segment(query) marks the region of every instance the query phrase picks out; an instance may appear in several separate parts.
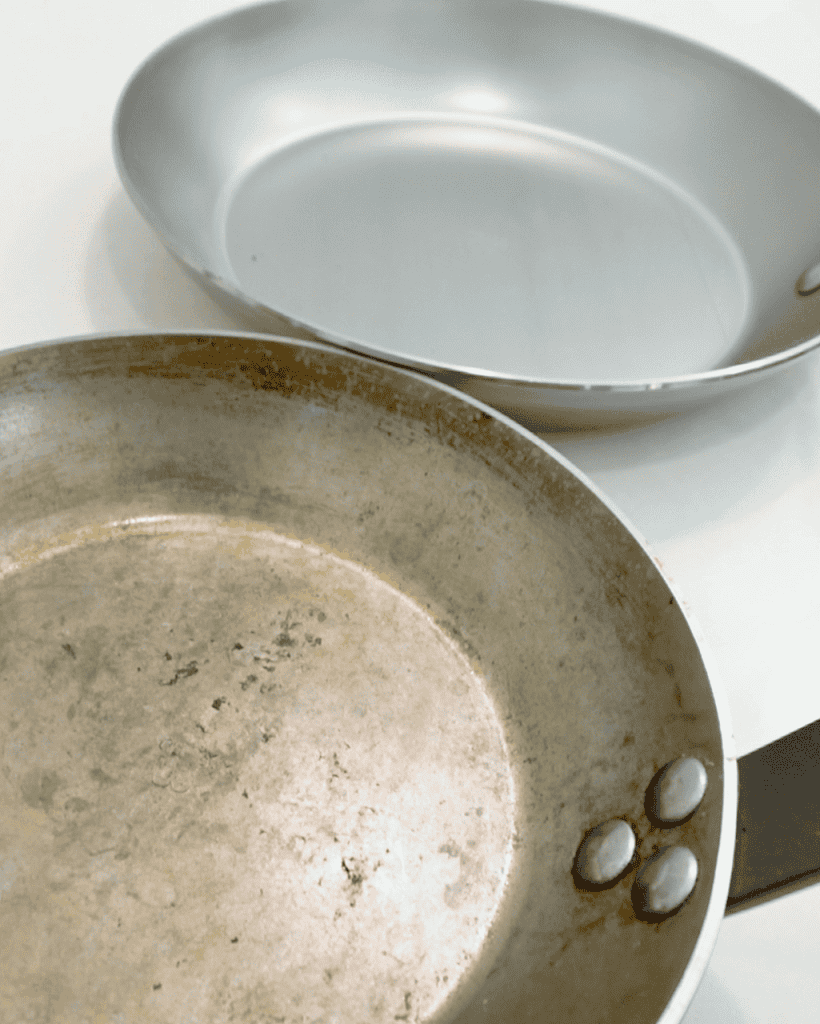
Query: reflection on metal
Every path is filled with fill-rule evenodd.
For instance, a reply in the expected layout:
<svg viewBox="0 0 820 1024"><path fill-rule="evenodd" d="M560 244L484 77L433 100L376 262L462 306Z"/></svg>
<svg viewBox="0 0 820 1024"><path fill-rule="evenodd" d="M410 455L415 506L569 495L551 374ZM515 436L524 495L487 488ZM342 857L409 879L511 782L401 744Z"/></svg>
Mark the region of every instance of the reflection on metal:
<svg viewBox="0 0 820 1024"><path fill-rule="evenodd" d="M480 113L495 114L499 113L509 106L510 101L507 96L496 90L480 86L475 88L466 88L450 94L447 99L452 106L456 108Z"/></svg>
<svg viewBox="0 0 820 1024"><path fill-rule="evenodd" d="M820 220L818 115L774 83L702 47L654 30L558 4L453 0L445 4L388 3L372 18L369 6L343 0L325 5L296 0L238 10L174 39L139 70L122 95L115 122L115 156L125 187L166 244L187 266L204 271L269 334L283 318L325 340L408 367L439 374L474 396L537 422L586 422L668 412L786 363L820 344L820 308L809 313L795 289Z"/></svg>

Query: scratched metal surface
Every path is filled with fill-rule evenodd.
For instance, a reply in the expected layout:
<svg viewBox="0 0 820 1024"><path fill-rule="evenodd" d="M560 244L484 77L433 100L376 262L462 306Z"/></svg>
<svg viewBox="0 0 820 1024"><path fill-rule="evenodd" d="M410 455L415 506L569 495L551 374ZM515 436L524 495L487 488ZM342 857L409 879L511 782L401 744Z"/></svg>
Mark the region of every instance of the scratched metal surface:
<svg viewBox="0 0 820 1024"><path fill-rule="evenodd" d="M26 349L3 357L2 549L0 679L2 698L3 979L0 994L5 1019L80 1023L86 1019L240 1021L252 1014L267 1020L480 1021L503 1017L536 1022L678 1020L695 987L722 915L733 851L735 778L709 678L683 613L653 561L610 509L549 450L450 391L354 356L253 338L145 336ZM657 921L639 913L632 892L637 864L605 891L583 891L571 875L576 849L589 828L616 815L632 823L641 862L668 843L688 845L700 862L696 892L676 914ZM645 809L647 785L662 766L684 752L701 758L710 775L706 799L691 819L670 829L651 823Z"/></svg>

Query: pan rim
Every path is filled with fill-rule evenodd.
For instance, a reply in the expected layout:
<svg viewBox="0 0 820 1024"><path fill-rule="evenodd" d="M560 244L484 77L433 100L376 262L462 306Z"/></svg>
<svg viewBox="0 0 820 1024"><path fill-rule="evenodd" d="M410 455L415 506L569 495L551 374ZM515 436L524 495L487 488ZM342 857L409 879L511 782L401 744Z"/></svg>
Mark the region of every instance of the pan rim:
<svg viewBox="0 0 820 1024"><path fill-rule="evenodd" d="M672 595L695 642L709 682L721 739L723 763L721 823L716 861L709 900L696 942L678 984L656 1024L678 1024L690 1003L706 969L724 916L734 858L738 791L737 757L727 693L721 682L716 659L699 623L643 534L598 486L566 457L519 422L481 401L445 383L404 367L392 367L400 374L463 402L485 416L495 419L555 461L584 486L628 532L658 572ZM188 330L100 332L26 344L0 352L0 367L31 352L75 344L146 338L187 339L223 338L232 340L280 345L367 362L375 362L357 353L341 353L333 346L320 342L252 332Z"/></svg>

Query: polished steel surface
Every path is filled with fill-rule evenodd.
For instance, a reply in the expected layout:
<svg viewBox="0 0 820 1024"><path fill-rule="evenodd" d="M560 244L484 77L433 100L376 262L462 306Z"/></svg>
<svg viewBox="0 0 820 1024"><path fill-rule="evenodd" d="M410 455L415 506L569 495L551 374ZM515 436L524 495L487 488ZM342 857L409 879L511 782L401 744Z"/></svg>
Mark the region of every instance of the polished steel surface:
<svg viewBox="0 0 820 1024"><path fill-rule="evenodd" d="M674 593L647 551L608 503L562 457L512 422L442 384L328 347L260 337L191 334L100 337L9 352L0 358L0 619L0 851L2 855L0 1017L34 1024L244 1019L476 1022L488 1020L678 1022L697 986L722 919L733 859L737 771L721 696ZM618 815L633 821L640 864L669 844L689 847L699 859L699 882L681 911L657 923L634 909L631 874L603 891L579 890L572 872L580 836ZM656 827L645 814L645 789L681 748L708 764L712 782L697 813L674 829Z"/></svg>
<svg viewBox="0 0 820 1024"><path fill-rule="evenodd" d="M803 294L794 284L817 261L820 242L820 116L802 101L756 73L699 46L626 21L537 0L452 0L446 4L284 0L231 13L180 36L153 55L128 83L115 116L114 147L121 178L135 203L169 248L214 294L255 316L263 330L296 331L430 373L533 422L583 422L674 410L772 370L817 347L820 334L820 294Z"/></svg>

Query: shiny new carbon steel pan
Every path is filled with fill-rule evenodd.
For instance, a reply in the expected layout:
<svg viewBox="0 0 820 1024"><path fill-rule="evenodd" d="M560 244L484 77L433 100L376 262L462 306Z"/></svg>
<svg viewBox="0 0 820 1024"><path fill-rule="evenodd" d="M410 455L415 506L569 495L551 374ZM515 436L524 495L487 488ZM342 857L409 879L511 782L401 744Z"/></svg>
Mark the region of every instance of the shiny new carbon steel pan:
<svg viewBox="0 0 820 1024"><path fill-rule="evenodd" d="M511 422L439 383L331 347L255 337L146 336L90 339L5 353L0 359L0 1016L8 1024L142 1024L488 1022L670 1024L680 1018L706 964L726 902L733 856L737 774L721 702L677 599L650 556L607 502L556 453ZM653 797L661 769L684 756L701 762L707 788L673 821ZM669 849L695 863L670 908L645 901L640 881ZM608 869L599 826L610 823L633 838L624 861Z"/></svg>
<svg viewBox="0 0 820 1024"><path fill-rule="evenodd" d="M173 40L148 60L127 85L115 117L115 154L125 188L168 248L225 302L252 316L261 329L318 337L385 360L438 375L486 401L537 420L583 421L621 414L668 411L764 374L817 347L820 333L820 116L799 99L756 73L702 47L626 21L537 0L451 0L447 2L282 0L223 16Z"/></svg>

